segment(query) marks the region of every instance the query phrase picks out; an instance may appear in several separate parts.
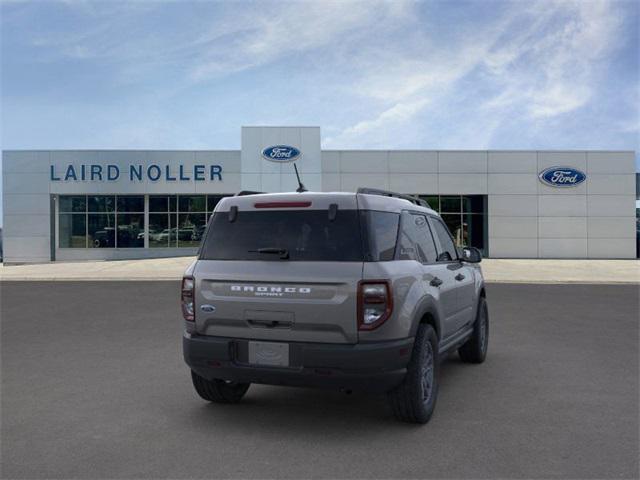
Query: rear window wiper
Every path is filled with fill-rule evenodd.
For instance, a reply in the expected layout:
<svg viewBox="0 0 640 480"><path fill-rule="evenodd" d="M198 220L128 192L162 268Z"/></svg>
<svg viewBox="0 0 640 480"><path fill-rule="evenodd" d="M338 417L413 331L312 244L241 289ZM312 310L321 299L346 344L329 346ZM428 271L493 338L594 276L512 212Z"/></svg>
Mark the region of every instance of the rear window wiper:
<svg viewBox="0 0 640 480"><path fill-rule="evenodd" d="M256 250L249 250L250 253L273 254L279 254L281 259L289 259L289 253L287 249L275 247L266 247L264 248L260 248Z"/></svg>

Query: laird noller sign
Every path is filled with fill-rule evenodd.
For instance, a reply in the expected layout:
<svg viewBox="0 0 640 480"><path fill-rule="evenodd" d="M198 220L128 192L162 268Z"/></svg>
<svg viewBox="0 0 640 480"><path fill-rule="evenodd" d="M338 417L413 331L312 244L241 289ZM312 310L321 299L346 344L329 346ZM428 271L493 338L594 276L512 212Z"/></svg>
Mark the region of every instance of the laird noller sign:
<svg viewBox="0 0 640 480"><path fill-rule="evenodd" d="M213 181L222 181L222 166L214 164L210 165L203 164L186 167L184 165L132 164L125 168L115 164L85 164L77 165L69 164L60 170L54 165L50 165L50 180L56 182L66 182L87 181L92 182L115 181L125 179L131 182L156 181L164 180L168 182Z"/></svg>

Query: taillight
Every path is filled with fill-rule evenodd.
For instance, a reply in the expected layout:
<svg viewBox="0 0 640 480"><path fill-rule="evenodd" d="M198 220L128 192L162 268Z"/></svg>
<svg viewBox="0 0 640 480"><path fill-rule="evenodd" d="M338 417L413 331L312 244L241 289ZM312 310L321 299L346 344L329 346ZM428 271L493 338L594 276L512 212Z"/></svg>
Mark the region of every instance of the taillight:
<svg viewBox="0 0 640 480"><path fill-rule="evenodd" d="M194 308L194 281L193 277L185 277L182 279L181 294L181 304L183 316L186 321L195 321Z"/></svg>
<svg viewBox="0 0 640 480"><path fill-rule="evenodd" d="M393 305L393 300L390 283L386 280L368 280L359 282L358 293L358 330L372 330L379 327L383 323L391 316Z"/></svg>

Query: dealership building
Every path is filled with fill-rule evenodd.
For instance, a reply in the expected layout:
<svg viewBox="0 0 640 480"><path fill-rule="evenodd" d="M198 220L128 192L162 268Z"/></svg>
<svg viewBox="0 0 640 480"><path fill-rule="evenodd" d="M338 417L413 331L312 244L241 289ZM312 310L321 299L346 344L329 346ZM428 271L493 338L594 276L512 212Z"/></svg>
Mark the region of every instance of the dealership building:
<svg viewBox="0 0 640 480"><path fill-rule="evenodd" d="M293 163L297 166L308 191L354 191L363 186L419 196L441 214L458 243L476 246L492 258L636 258L636 192L635 153L631 151L501 151L373 150L322 150L320 127L242 127L240 150L36 150L3 152L3 246L5 263L18 263L163 257L195 254L208 218L220 198L245 190L265 192L295 191L297 184Z"/></svg>

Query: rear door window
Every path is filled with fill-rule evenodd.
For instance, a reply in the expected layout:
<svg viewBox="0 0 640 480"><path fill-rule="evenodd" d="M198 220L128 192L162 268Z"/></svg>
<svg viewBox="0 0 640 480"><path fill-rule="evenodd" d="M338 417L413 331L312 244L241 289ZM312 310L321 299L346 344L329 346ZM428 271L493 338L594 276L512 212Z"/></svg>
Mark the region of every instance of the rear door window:
<svg viewBox="0 0 640 480"><path fill-rule="evenodd" d="M423 263L425 260L420 244L419 246L419 237L420 235L416 223L420 221L413 215L408 212L403 212L401 216L401 225L398 244L397 260L413 260Z"/></svg>
<svg viewBox="0 0 640 480"><path fill-rule="evenodd" d="M421 248L421 253L424 257L425 263L432 263L436 262L437 256L437 251L432 234L431 229L429 226L426 215L413 215L415 218L414 223L419 234L418 241Z"/></svg>
<svg viewBox="0 0 640 480"><path fill-rule="evenodd" d="M399 239L398 260L415 260L424 263L433 263L436 259L436 250L426 216L418 213L402 212L401 231Z"/></svg>
<svg viewBox="0 0 640 480"><path fill-rule="evenodd" d="M274 210L272 211L238 211L235 221L230 221L229 212L218 212L213 215L209 229L201 250L200 258L204 260L266 260L283 261L283 254L265 252L265 250L278 250L287 252L286 261L363 261L363 251L358 212L354 210L339 210L334 220L330 222L327 210Z"/></svg>
<svg viewBox="0 0 640 480"><path fill-rule="evenodd" d="M438 261L452 261L457 259L457 252L450 233L444 223L439 218L431 217L430 220L434 232L439 242L439 252Z"/></svg>

